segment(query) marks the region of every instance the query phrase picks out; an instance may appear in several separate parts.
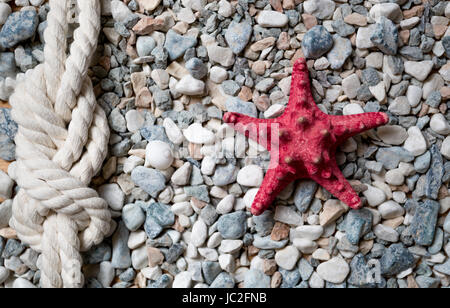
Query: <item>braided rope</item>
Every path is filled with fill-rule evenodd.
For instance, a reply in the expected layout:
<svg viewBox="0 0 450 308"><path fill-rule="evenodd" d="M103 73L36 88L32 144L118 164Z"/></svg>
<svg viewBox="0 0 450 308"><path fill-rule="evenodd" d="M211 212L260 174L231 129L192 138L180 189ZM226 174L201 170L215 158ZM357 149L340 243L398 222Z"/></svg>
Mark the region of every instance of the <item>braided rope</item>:
<svg viewBox="0 0 450 308"><path fill-rule="evenodd" d="M87 186L95 174L99 171L106 156L109 137L109 126L104 111L97 105L91 82L86 72L97 44L97 40L100 29L100 0L77 0L80 24L74 33L74 40L70 48L70 55L66 56L68 22L67 17L67 1L50 0L50 11L48 15L48 25L45 31L44 63L27 72L24 81L18 85L10 100L12 107L12 116L19 126L15 139L17 164L15 172L15 177L20 189L13 203L13 215L9 224L17 231L19 238L36 250L42 252L42 261L40 265L42 287L82 287L84 282L81 270L82 260L80 253L101 242L110 229L110 214L106 202L98 196L97 192Z"/></svg>

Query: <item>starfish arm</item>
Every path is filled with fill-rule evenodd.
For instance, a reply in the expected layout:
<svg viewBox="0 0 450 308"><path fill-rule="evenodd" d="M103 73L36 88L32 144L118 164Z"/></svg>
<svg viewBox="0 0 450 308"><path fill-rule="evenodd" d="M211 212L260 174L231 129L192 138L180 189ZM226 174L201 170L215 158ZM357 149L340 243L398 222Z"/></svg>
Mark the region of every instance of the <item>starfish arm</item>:
<svg viewBox="0 0 450 308"><path fill-rule="evenodd" d="M319 110L312 96L311 87L308 68L306 62L305 58L301 58L296 61L294 65L291 79L291 83L289 103L287 109L286 108L287 113L295 111L304 110Z"/></svg>
<svg viewBox="0 0 450 308"><path fill-rule="evenodd" d="M252 204L251 211L253 215L257 216L263 213L272 203L275 199L278 194L286 188L289 183L293 180L286 169L281 167L282 166L278 166L274 168L269 168L259 189L256 195Z"/></svg>
<svg viewBox="0 0 450 308"><path fill-rule="evenodd" d="M388 115L382 112L369 112L367 113L357 114L353 115L341 116L331 116L331 121L333 128L333 132L337 139L342 141L353 136L363 132L377 127L388 123L389 119Z"/></svg>
<svg viewBox="0 0 450 308"><path fill-rule="evenodd" d="M224 122L229 123L227 124L232 125L235 130L258 143L263 146L270 151L271 137L273 125L279 125L272 119L262 119L250 117L242 114L231 112L227 112L223 117ZM273 132L277 132L276 130Z"/></svg>
<svg viewBox="0 0 450 308"><path fill-rule="evenodd" d="M337 198L350 207L354 209L360 208L362 204L360 199L357 193L353 189L348 181L346 180L341 171L335 162L330 162L328 168L325 172L315 174L310 177ZM325 173L329 173L326 176Z"/></svg>

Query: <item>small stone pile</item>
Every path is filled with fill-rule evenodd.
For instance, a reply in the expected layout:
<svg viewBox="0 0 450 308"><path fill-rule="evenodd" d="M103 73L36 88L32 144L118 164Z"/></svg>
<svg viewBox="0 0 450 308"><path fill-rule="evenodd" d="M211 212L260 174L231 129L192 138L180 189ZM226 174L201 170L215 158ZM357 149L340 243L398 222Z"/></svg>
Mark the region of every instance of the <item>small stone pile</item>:
<svg viewBox="0 0 450 308"><path fill-rule="evenodd" d="M102 0L102 32L90 72L99 104L107 114L111 130L110 151L103 168L92 184L108 203L116 226L107 239L84 254L86 287L184 287L341 288L348 287L427 288L450 286L450 103L450 1L426 0ZM289 98L292 66L299 57L306 57L310 73L314 98L321 110L329 114L344 115L381 111L389 115L389 124L349 140L340 146L337 161L344 175L363 199L364 208L352 211L312 181L299 181L288 186L269 210L257 217L250 214L249 208L262 181L270 156L265 149L236 133L222 122L223 112L231 111L261 118L273 118L282 114ZM21 75L42 61L48 3L42 0L0 0L0 100L7 101ZM0 285L6 287L39 287L39 254L19 241L8 224L16 186L7 173L0 172ZM7 108L0 108L0 159L14 161L14 136L17 129ZM8 171L13 176L13 162Z"/></svg>

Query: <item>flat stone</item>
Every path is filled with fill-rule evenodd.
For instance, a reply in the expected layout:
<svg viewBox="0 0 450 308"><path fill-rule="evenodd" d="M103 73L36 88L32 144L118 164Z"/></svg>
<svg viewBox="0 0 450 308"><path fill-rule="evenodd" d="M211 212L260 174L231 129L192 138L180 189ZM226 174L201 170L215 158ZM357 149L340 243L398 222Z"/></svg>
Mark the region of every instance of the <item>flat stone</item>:
<svg viewBox="0 0 450 308"><path fill-rule="evenodd" d="M294 202L297 208L301 213L306 212L312 200L317 189L317 183L311 180L303 180L299 181L296 189L294 195Z"/></svg>
<svg viewBox="0 0 450 308"><path fill-rule="evenodd" d="M401 244L393 244L385 250L380 260L381 274L385 276L393 276L411 267L415 263L414 256Z"/></svg>
<svg viewBox="0 0 450 308"><path fill-rule="evenodd" d="M416 207L413 219L409 227L409 232L415 241L417 245L421 245L428 246L432 244L434 237L436 224L439 211L440 207L439 203L433 200L429 200L427 199L417 207Z"/></svg>
<svg viewBox="0 0 450 308"><path fill-rule="evenodd" d="M342 68L345 62L352 52L352 47L351 43L349 39L343 38L340 35L336 34L333 37L333 46L331 50L327 53L327 58L330 64L331 69L335 69L336 70Z"/></svg>
<svg viewBox="0 0 450 308"><path fill-rule="evenodd" d="M377 135L381 138L383 142L388 143L386 144L398 145L402 144L406 139L408 135L405 129L402 127L398 125L384 125L386 126L379 127L377 130Z"/></svg>
<svg viewBox="0 0 450 308"><path fill-rule="evenodd" d="M21 11L12 13L7 19L1 29L0 34L0 45L4 48L11 48L17 45L17 44L30 38L35 34L39 22L38 13L34 10L23 10Z"/></svg>
<svg viewBox="0 0 450 308"><path fill-rule="evenodd" d="M252 32L252 25L247 22L238 23L233 21L229 26L225 34L225 38L229 46L233 52L237 55L243 51L247 45L250 39Z"/></svg>

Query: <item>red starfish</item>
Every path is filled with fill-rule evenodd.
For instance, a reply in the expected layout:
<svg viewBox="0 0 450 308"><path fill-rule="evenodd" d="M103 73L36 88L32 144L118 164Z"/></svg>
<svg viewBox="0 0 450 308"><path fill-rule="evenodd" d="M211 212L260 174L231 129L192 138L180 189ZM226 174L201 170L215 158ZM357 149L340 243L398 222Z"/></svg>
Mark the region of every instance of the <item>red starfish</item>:
<svg viewBox="0 0 450 308"><path fill-rule="evenodd" d="M362 205L359 197L344 177L336 163L335 156L337 147L352 136L387 123L389 118L385 113L375 112L344 116L327 115L318 108L313 98L310 87L309 74L305 59L299 59L294 66L292 76L290 99L283 115L275 119L259 119L236 113L227 112L222 119L226 122L233 124L235 129L239 132L259 143L271 152L271 161L263 182L253 202L251 210L252 214L259 215L265 211L275 199L277 195L291 182L297 179L311 178L343 202L352 208L357 209ZM274 133L278 132L279 138L274 138Z"/></svg>

